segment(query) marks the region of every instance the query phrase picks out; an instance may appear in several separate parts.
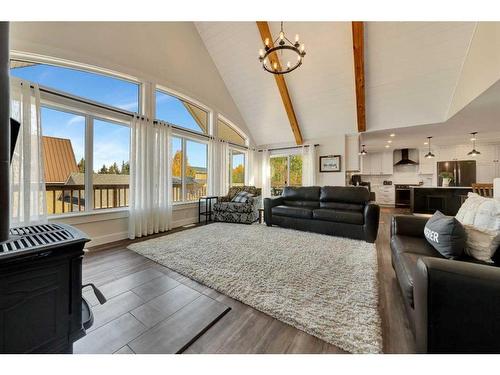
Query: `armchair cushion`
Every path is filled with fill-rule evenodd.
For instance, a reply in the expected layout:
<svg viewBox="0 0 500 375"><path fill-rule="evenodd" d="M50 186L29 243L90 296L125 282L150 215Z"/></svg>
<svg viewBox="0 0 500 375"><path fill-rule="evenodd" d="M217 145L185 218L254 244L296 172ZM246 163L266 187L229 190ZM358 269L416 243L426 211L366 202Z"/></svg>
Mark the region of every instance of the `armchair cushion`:
<svg viewBox="0 0 500 375"><path fill-rule="evenodd" d="M228 202L219 202L214 204L213 210L216 211L221 212L221 211L237 213L249 213L253 211L253 205L250 203Z"/></svg>

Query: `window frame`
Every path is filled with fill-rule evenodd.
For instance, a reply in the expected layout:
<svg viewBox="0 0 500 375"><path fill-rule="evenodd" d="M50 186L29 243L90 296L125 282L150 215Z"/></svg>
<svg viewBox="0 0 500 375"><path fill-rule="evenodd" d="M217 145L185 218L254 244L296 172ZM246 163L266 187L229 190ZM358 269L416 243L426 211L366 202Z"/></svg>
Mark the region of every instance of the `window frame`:
<svg viewBox="0 0 500 375"><path fill-rule="evenodd" d="M200 143L206 145L207 177L207 193L210 188L210 178L209 178L211 171L210 172L209 153L209 141L204 137L196 137L195 135L187 134L182 131L175 129L175 131L172 131L171 138L179 138L181 141L182 163L181 179L182 195L182 201L172 202L172 206L177 206L196 203L198 200L186 200L186 187L185 180L187 153L186 142L189 141ZM172 144L170 141L170 148Z"/></svg>
<svg viewBox="0 0 500 375"><path fill-rule="evenodd" d="M229 170L229 187L233 186L232 182L233 160L233 151L239 152L237 153L239 154L243 154L244 158L244 175L243 184L245 187L248 183L246 170L247 171L248 158L248 154L247 150L242 150L235 146L229 146L229 164L228 162Z"/></svg>
<svg viewBox="0 0 500 375"><path fill-rule="evenodd" d="M270 159L275 158L281 158L286 157L287 159L287 171L286 182L285 186L287 187L291 186L290 183L290 162L291 157L296 156L303 156L299 153L297 152L293 152L291 153L278 153L271 155L270 154ZM272 174L271 177L270 181L271 185L271 188L273 188L272 183ZM300 185L303 186L303 184Z"/></svg>
<svg viewBox="0 0 500 375"><path fill-rule="evenodd" d="M157 119L174 126L179 129L191 133L198 134L204 136L211 136L213 133L214 124L213 126L213 112L210 108L195 100L191 98L173 90L157 84L152 87L152 94L153 118ZM157 91L166 95L174 97L181 101L185 102L198 108L207 113L207 132L205 133L187 128L181 125L173 123L165 119L161 119L157 118L157 108L156 93Z"/></svg>
<svg viewBox="0 0 500 375"><path fill-rule="evenodd" d="M145 103L145 82L133 76L117 72L113 70L102 68L87 64L63 59L43 56L29 53L25 53L17 51L11 51L9 58L9 61L13 60L30 63L48 65L91 73L103 76L107 76L116 79L135 84L138 86L138 113L143 114L146 106ZM131 111L93 100L93 99L83 97L43 85L39 85L39 87L48 89L74 98L81 99L96 105L125 112L133 113Z"/></svg>
<svg viewBox="0 0 500 375"><path fill-rule="evenodd" d="M214 126L217 130L217 138L220 138L218 132L218 122L219 120L223 122L224 124L228 126L233 130L245 140L245 144L243 145L238 145L236 146L245 147L249 147L249 137L236 125L231 121L224 116L218 112L217 117ZM215 130L214 128L214 132L215 134Z"/></svg>
<svg viewBox="0 0 500 375"><path fill-rule="evenodd" d="M130 119L126 120L124 115L122 118L117 114L101 108L95 108L91 111L91 107L87 108L81 103L70 98L61 98L45 92L40 92L40 106L46 108L85 117L84 145L85 173L84 181L85 189L84 195L85 203L85 209L79 212L72 212L52 214L48 215L49 218L63 218L71 216L94 214L118 211L129 210L129 206L123 207L100 209L94 209L93 182L93 172L94 162L93 158L94 150L94 120L101 120L113 123L117 125L126 127L130 129ZM73 106L69 103L73 101ZM43 122L42 125L41 123L43 134Z"/></svg>

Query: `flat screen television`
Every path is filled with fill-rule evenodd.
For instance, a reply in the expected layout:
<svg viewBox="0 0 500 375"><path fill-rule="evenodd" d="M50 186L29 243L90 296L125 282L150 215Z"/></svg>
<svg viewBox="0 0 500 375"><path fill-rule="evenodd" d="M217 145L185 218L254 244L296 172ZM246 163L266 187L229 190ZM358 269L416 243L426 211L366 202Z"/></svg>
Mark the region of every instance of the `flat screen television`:
<svg viewBox="0 0 500 375"><path fill-rule="evenodd" d="M10 118L10 124L11 128L10 135L10 162L12 162L14 151L18 136L20 128L20 123L12 118Z"/></svg>

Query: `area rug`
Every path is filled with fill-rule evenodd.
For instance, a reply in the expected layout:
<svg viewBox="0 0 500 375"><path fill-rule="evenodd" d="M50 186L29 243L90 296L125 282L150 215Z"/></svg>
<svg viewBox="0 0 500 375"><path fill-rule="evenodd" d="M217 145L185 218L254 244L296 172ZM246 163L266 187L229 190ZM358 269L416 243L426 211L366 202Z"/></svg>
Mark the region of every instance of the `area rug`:
<svg viewBox="0 0 500 375"><path fill-rule="evenodd" d="M366 242L275 227L221 223L215 223L132 244L128 248L186 276L240 301L310 334L352 353L379 353L382 349L382 341L380 317L378 309L377 260L375 245Z"/></svg>

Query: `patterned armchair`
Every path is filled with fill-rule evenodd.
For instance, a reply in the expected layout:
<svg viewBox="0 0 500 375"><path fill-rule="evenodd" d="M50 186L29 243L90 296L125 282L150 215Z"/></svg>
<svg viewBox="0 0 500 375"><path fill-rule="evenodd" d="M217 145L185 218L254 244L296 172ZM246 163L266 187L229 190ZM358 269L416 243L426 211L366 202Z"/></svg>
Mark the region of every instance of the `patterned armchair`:
<svg viewBox="0 0 500 375"><path fill-rule="evenodd" d="M259 219L259 214L258 209L261 207L262 203L261 189L253 186L240 186L236 187L231 187L227 195L223 197L220 197L218 203L215 203L213 208L214 214L214 221L223 222L240 223L251 224ZM240 191L245 191L254 195L247 203L232 202L232 200Z"/></svg>

